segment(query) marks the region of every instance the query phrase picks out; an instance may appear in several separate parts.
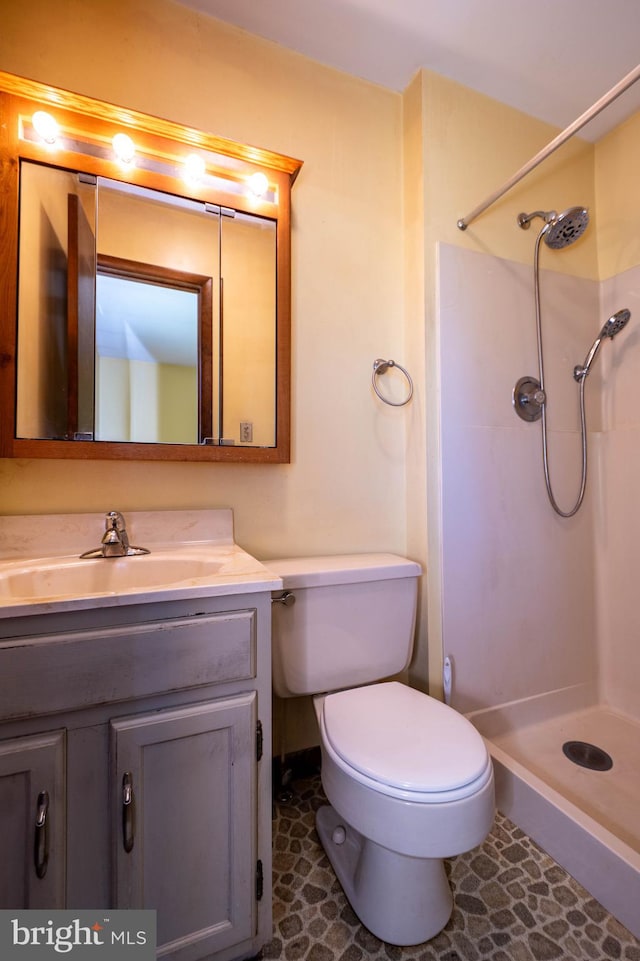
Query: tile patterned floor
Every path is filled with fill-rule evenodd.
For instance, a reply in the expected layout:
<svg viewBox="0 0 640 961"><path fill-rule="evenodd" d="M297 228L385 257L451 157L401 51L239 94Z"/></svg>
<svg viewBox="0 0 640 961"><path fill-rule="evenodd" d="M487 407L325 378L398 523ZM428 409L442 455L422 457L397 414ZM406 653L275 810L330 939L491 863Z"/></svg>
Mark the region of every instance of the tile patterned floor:
<svg viewBox="0 0 640 961"><path fill-rule="evenodd" d="M454 912L445 929L434 939L416 947L400 948L383 943L364 928L352 911L320 845L314 827L315 809L325 802L318 775L293 782L293 796L290 802L276 802L274 809L274 940L264 949L264 959L294 961L460 961L640 961L640 942L515 825L499 814L490 836L479 849L446 862L454 894Z"/></svg>

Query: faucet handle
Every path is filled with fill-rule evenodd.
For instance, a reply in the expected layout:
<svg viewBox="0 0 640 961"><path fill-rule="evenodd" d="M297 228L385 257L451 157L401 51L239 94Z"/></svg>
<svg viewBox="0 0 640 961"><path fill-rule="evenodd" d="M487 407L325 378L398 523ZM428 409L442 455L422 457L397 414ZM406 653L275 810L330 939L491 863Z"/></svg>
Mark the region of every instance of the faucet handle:
<svg viewBox="0 0 640 961"><path fill-rule="evenodd" d="M125 523L123 515L117 511L113 510L106 513L105 518L105 523L107 530L111 529L116 530L125 530Z"/></svg>
<svg viewBox="0 0 640 961"><path fill-rule="evenodd" d="M113 510L105 513L105 531L101 540L101 548L84 552L80 558L113 557L120 557L145 554L151 553L147 548L135 547L130 545L124 517L120 512Z"/></svg>

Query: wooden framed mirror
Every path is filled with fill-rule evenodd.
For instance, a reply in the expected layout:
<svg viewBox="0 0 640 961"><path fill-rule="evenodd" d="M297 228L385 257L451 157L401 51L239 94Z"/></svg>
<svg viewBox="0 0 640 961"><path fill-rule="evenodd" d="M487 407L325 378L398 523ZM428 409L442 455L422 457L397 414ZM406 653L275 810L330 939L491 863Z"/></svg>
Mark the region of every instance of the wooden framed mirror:
<svg viewBox="0 0 640 961"><path fill-rule="evenodd" d="M290 457L290 194L302 162L0 72L0 456L287 463ZM40 127L41 113L53 119L55 128ZM115 153L122 136L128 157Z"/></svg>

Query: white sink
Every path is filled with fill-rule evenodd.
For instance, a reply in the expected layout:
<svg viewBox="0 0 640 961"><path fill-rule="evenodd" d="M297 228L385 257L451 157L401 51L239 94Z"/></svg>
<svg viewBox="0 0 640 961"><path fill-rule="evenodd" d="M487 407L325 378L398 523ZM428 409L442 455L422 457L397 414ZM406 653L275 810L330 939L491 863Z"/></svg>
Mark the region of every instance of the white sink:
<svg viewBox="0 0 640 961"><path fill-rule="evenodd" d="M28 599L59 596L81 596L158 589L214 577L222 573L229 573L232 566L230 558L158 554L89 560L61 558L29 563L0 571L0 597L21 598Z"/></svg>
<svg viewBox="0 0 640 961"><path fill-rule="evenodd" d="M210 511L130 512L135 532L131 539L150 549L151 553L133 556L85 558L78 557L99 537L105 515L43 515L22 518L0 517L0 619L18 613L37 613L41 610L76 609L134 603L143 602L147 599L156 601L222 594L268 590L282 583L258 561L233 541L232 514L227 510ZM51 552L51 546L61 540L61 530L71 549L62 556ZM12 557L10 549L15 545L26 553ZM153 538L160 532L163 542Z"/></svg>

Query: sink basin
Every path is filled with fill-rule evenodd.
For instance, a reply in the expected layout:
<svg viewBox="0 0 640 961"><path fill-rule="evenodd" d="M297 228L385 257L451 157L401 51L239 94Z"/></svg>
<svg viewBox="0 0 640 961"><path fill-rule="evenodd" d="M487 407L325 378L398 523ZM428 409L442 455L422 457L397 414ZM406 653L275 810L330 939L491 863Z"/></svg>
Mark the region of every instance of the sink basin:
<svg viewBox="0 0 640 961"><path fill-rule="evenodd" d="M0 600L35 600L144 592L202 584L222 576L242 573L242 559L249 557L241 551L219 550L166 551L137 556L84 560L73 557L52 558L0 566Z"/></svg>
<svg viewBox="0 0 640 961"><path fill-rule="evenodd" d="M119 557L80 557L99 542L105 526L105 514L80 514L0 516L0 641L5 619L27 615L114 607L122 605L194 600L199 598L268 591L281 587L281 581L255 558L240 547L233 538L233 516L231 510L223 508L214 510L130 511L126 518L131 543L143 545L151 551L147 554ZM64 553L57 553L61 541L65 546Z"/></svg>

